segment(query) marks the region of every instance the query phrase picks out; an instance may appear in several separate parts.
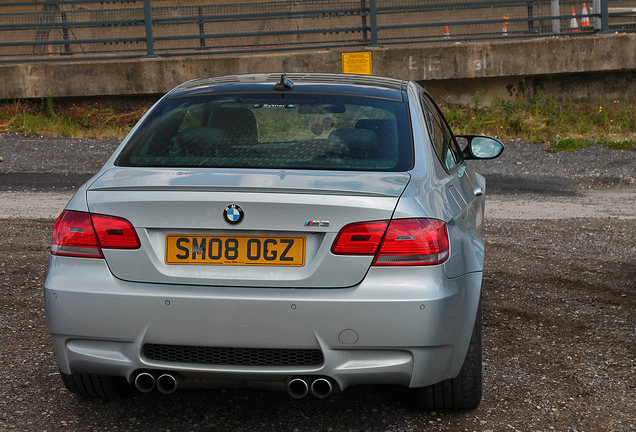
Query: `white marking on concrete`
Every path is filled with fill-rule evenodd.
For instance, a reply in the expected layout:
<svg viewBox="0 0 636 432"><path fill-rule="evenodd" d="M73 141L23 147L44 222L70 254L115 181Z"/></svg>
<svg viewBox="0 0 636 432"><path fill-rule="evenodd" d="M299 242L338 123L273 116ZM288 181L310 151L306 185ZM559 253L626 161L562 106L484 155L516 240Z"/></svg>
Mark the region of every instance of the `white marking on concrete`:
<svg viewBox="0 0 636 432"><path fill-rule="evenodd" d="M72 193L56 193L34 192L0 192L0 218L43 219L56 219L62 211L72 196Z"/></svg>
<svg viewBox="0 0 636 432"><path fill-rule="evenodd" d="M579 192L579 196L551 198L526 195L512 196L487 196L486 203L486 221L490 218L509 219L549 219L592 218L601 218L636 219L636 189L612 189L610 190L595 190Z"/></svg>

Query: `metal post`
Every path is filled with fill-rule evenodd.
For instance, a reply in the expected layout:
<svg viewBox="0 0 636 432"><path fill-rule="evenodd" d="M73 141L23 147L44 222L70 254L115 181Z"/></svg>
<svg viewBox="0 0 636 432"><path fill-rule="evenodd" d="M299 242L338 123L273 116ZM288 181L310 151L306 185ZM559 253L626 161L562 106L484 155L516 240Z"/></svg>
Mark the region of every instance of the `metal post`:
<svg viewBox="0 0 636 432"><path fill-rule="evenodd" d="M153 28L151 8L151 0L144 0L144 17L146 37L146 41L147 51L146 58L153 58L157 57L154 52L154 43Z"/></svg>
<svg viewBox="0 0 636 432"><path fill-rule="evenodd" d="M366 0L361 0L361 7L362 13L361 13L363 32L363 42L368 42L368 41L367 18L368 14L366 6Z"/></svg>
<svg viewBox="0 0 636 432"><path fill-rule="evenodd" d="M608 6L609 0L601 0L601 33L609 33L609 13Z"/></svg>
<svg viewBox="0 0 636 432"><path fill-rule="evenodd" d="M559 0L552 0L551 3L551 14L553 17L561 15L560 11ZM560 19L553 19L552 22L552 31L555 35L560 33Z"/></svg>
<svg viewBox="0 0 636 432"><path fill-rule="evenodd" d="M593 0L593 4L591 13L596 14L600 13L601 9L601 0ZM601 19L595 16L592 19L593 26L596 32L601 30Z"/></svg>
<svg viewBox="0 0 636 432"><path fill-rule="evenodd" d="M529 1L527 2L528 22L528 32L529 34L533 34L535 32L534 27L534 20L533 22L534 15L533 10L534 12L534 6L533 1Z"/></svg>
<svg viewBox="0 0 636 432"><path fill-rule="evenodd" d="M200 41L200 48L203 49L205 48L205 39L204 37L205 33L203 17L203 10L202 6L198 6L198 15L199 19L198 23L199 29L199 35L201 36Z"/></svg>
<svg viewBox="0 0 636 432"><path fill-rule="evenodd" d="M72 54L71 44L70 46L69 41L69 32L68 21L66 12L65 5L60 5L60 16L62 24L62 32L63 40L66 42L64 46L64 54L68 55Z"/></svg>
<svg viewBox="0 0 636 432"><path fill-rule="evenodd" d="M375 47L379 47L378 38L377 14L376 0L369 0L370 21L371 35L371 44L368 46Z"/></svg>

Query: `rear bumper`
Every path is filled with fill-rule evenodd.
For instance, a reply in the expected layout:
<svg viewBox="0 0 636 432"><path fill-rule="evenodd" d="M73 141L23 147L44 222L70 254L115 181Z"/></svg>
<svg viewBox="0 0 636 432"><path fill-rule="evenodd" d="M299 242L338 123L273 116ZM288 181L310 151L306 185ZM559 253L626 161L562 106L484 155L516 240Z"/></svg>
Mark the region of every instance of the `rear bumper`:
<svg viewBox="0 0 636 432"><path fill-rule="evenodd" d="M186 377L238 382L285 381L292 376L326 376L332 378L342 390L354 384L398 384L413 387L422 387L455 376L461 367L468 345L480 296L482 273L472 273L451 280L446 277L441 266L417 268L373 268L359 286L343 289L306 289L238 288L132 283L113 278L104 261L51 256L45 288L47 317L57 359L63 373L95 373L125 377L131 382L138 370L172 371ZM151 360L143 355L143 344L280 349L320 349L325 360L320 364L311 366L246 366L188 363Z"/></svg>

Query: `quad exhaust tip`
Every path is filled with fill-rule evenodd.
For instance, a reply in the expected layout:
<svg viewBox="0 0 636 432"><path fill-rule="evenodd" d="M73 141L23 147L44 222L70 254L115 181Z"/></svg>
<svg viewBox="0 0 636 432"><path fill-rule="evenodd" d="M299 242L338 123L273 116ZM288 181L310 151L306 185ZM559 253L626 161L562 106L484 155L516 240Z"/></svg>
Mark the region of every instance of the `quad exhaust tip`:
<svg viewBox="0 0 636 432"><path fill-rule="evenodd" d="M149 393L156 389L163 394L171 394L177 389L179 382L177 377L170 373L163 373L158 376L155 374L148 372L141 372L135 377L134 384L137 390L144 393Z"/></svg>
<svg viewBox="0 0 636 432"><path fill-rule="evenodd" d="M166 373L159 376L156 381L156 385L159 392L163 394L170 394L174 392L177 388L178 384L177 378L173 375L168 373Z"/></svg>
<svg viewBox="0 0 636 432"><path fill-rule="evenodd" d="M316 398L326 398L330 396L334 387L330 379L321 377L314 379L309 385L309 381L304 378L298 377L290 380L287 386L288 394L294 398L300 399L306 396L311 392Z"/></svg>
<svg viewBox="0 0 636 432"><path fill-rule="evenodd" d="M288 394L292 397L298 399L305 397L309 391L309 384L305 379L301 378L294 378L289 381L287 386Z"/></svg>
<svg viewBox="0 0 636 432"><path fill-rule="evenodd" d="M142 372L137 375L134 381L135 386L139 391L144 393L148 393L154 390L156 385L156 381L155 376L150 373Z"/></svg>
<svg viewBox="0 0 636 432"><path fill-rule="evenodd" d="M321 399L329 397L335 388L333 382L330 378L324 377L319 377L314 379L301 377L293 377L287 384L287 391L290 396L297 399L306 397L310 392L316 397ZM180 385L184 378L169 372L165 372L160 374L149 372L141 372L134 378L134 384L137 390L144 393L149 393L156 389L161 393L167 395L173 393Z"/></svg>
<svg viewBox="0 0 636 432"><path fill-rule="evenodd" d="M333 386L330 380L325 378L317 378L312 382L311 387L311 391L314 396L318 398L326 398L330 396L333 390Z"/></svg>

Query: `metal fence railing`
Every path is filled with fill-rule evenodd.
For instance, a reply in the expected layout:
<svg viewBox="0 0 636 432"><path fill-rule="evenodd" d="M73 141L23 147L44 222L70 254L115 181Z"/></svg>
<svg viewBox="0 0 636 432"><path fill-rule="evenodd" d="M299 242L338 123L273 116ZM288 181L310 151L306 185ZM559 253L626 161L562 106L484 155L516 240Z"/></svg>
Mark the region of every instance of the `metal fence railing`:
<svg viewBox="0 0 636 432"><path fill-rule="evenodd" d="M535 1L517 0L454 0L443 2L439 0L247 0L134 0L116 1L94 0L32 0L0 2L0 62L44 61L241 53L310 49L349 48L363 49L368 46L440 43L509 38L528 38L542 36L573 36L589 33L636 32L636 0L591 0L587 2L550 0Z"/></svg>

